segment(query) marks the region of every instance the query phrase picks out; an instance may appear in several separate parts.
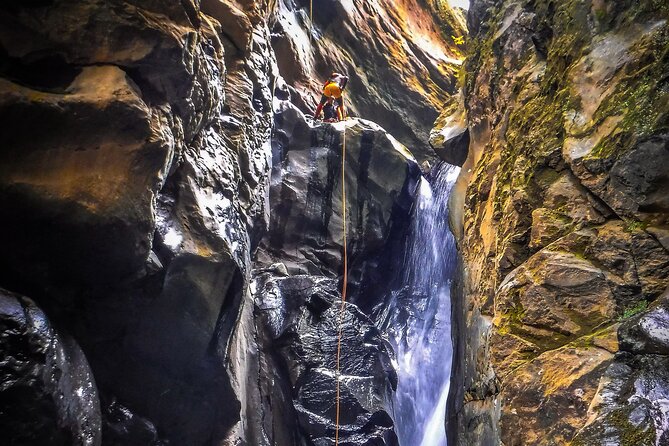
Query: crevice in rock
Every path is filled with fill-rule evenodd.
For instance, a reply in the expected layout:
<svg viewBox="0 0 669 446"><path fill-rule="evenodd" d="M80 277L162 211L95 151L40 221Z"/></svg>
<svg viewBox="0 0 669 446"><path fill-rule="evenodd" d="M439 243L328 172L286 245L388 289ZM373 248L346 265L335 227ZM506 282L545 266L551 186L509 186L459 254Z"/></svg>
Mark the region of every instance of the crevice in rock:
<svg viewBox="0 0 669 446"><path fill-rule="evenodd" d="M69 86L81 72L82 68L68 63L63 55L58 53L33 54L24 58L14 58L9 56L5 48L0 45L0 75L17 84L39 91L64 94Z"/></svg>
<svg viewBox="0 0 669 446"><path fill-rule="evenodd" d="M130 81L136 86L138 92L146 104L150 106L156 106L167 103L168 101L165 93L158 90L154 86L144 75L141 68L116 65L125 72Z"/></svg>
<svg viewBox="0 0 669 446"><path fill-rule="evenodd" d="M236 322L238 318L240 308L245 292L245 280L241 271L237 268L227 289L221 308L211 347L212 351L217 352L225 363L229 360L230 348L230 343L232 339L232 334L234 330L238 329Z"/></svg>

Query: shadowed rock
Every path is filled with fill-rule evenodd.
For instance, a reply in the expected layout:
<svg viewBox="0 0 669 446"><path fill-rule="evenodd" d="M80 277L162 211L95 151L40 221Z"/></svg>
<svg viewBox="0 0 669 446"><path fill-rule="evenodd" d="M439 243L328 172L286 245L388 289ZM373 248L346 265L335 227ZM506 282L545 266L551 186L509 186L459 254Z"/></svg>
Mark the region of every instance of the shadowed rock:
<svg viewBox="0 0 669 446"><path fill-rule="evenodd" d="M256 309L260 328L266 339L265 346L272 359L272 376L289 384L281 396L272 396L274 411L292 413L296 420L275 428L292 432L294 438L324 446L334 444L336 401L336 359L338 344L338 328L341 321L341 396L340 445L374 444L393 446L398 445L391 416L392 392L396 389L397 375L391 364L390 349L370 320L354 305L348 304L340 315L340 298L336 280L318 276L295 276L287 278L273 278L266 273L256 279Z"/></svg>
<svg viewBox="0 0 669 446"><path fill-rule="evenodd" d="M86 358L77 344L71 337L58 333L51 325L45 314L28 298L0 289L0 391L0 426L5 444L15 446L44 444L59 446L99 446L101 442L101 432L100 407L97 388Z"/></svg>

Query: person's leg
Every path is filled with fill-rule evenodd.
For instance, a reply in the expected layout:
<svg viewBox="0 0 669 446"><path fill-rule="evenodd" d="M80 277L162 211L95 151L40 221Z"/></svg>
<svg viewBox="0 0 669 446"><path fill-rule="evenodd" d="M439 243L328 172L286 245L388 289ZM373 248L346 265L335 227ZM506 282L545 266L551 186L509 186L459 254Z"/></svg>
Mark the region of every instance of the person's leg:
<svg viewBox="0 0 669 446"><path fill-rule="evenodd" d="M323 109L324 121L327 122L331 122L335 120L337 116L335 109L334 101L331 99L327 101L327 102Z"/></svg>
<svg viewBox="0 0 669 446"><path fill-rule="evenodd" d="M337 98L335 102L336 104L337 115L339 120L341 121L345 119L346 118L346 114L344 106L344 99L343 95L338 98Z"/></svg>
<svg viewBox="0 0 669 446"><path fill-rule="evenodd" d="M314 119L318 119L321 113L323 107L328 100L329 99L326 95L322 95L320 102L314 114Z"/></svg>

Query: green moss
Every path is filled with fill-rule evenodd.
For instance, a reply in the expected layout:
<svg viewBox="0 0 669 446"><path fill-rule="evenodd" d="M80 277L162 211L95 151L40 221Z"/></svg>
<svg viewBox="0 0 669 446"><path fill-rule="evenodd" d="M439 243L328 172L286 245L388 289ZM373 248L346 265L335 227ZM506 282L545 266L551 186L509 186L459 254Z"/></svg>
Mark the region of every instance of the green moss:
<svg viewBox="0 0 669 446"><path fill-rule="evenodd" d="M648 301L643 300L625 309L622 316L620 318L621 321L632 317L646 310L648 306Z"/></svg>
<svg viewBox="0 0 669 446"><path fill-rule="evenodd" d="M626 408L624 409L616 410L610 413L607 418L607 422L618 430L620 437L620 446L654 446L656 443L656 434L654 429L649 426L646 430L642 430L629 421L630 409Z"/></svg>
<svg viewBox="0 0 669 446"><path fill-rule="evenodd" d="M608 413L591 425L586 427L578 435L570 444L570 446L601 446L603 438L609 439L619 446L655 446L656 442L656 432L652 422L647 423L637 426L630 421L630 415L636 406L628 405L615 409Z"/></svg>
<svg viewBox="0 0 669 446"><path fill-rule="evenodd" d="M644 231L649 225L649 223L636 220L632 219L627 219L629 220L625 220L625 223L624 230L629 233L632 233L640 231Z"/></svg>
<svg viewBox="0 0 669 446"><path fill-rule="evenodd" d="M665 24L663 28L646 37L631 49L635 62L629 65L625 74L615 88L614 92L604 99L594 117L595 122L600 124L609 116L620 116L622 119L616 132L611 136L602 140L586 158L597 159L607 158L616 159L634 147L638 138L645 137L669 129L669 89L667 89L667 74L669 70L669 27Z"/></svg>
<svg viewBox="0 0 669 446"><path fill-rule="evenodd" d="M597 345L596 341L611 335L611 325L607 325L602 328L597 329L591 333L584 335L573 341L570 345L576 348L585 349L593 348Z"/></svg>

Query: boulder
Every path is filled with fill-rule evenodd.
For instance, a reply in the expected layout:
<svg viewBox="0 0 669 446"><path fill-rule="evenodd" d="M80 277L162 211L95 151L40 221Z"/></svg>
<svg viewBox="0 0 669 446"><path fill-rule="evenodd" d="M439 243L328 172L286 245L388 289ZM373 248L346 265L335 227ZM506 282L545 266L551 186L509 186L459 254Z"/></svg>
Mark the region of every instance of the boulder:
<svg viewBox="0 0 669 446"><path fill-rule="evenodd" d="M667 428L669 408L669 357L656 355L632 355L623 353L616 356L615 361L609 365L602 377L597 393L588 411L588 422L576 435L571 444L575 446L632 444L640 446L654 446L669 443L669 432Z"/></svg>
<svg viewBox="0 0 669 446"><path fill-rule="evenodd" d="M284 263L290 273L334 276L341 273L343 245L342 220L343 204L341 187L342 169L342 151L345 140L346 154L345 169L347 228L350 262L355 265L357 259L369 258L385 246L394 223L403 216L408 216L420 171L411 153L384 130L370 121L355 119L336 124L312 123L288 101L277 101L275 114L276 128L273 135L273 166L270 192L271 214L269 232L261 246L263 252L258 258L268 265L279 261Z"/></svg>
<svg viewBox="0 0 669 446"><path fill-rule="evenodd" d="M624 322L620 328L619 335L621 346L621 350L637 354L664 355L669 355L669 292L666 292L663 297L657 300L648 311L642 311L645 305L640 305L636 310L639 314Z"/></svg>
<svg viewBox="0 0 669 446"><path fill-rule="evenodd" d="M86 358L77 343L69 336L57 331L43 312L34 302L23 296L0 289L0 391L0 424L5 444L14 446L45 444L57 446L99 446L101 442L101 418L97 387Z"/></svg>
<svg viewBox="0 0 669 446"><path fill-rule="evenodd" d="M339 333L341 335L341 374L340 443L350 445L376 444L398 446L392 418L392 393L397 387L397 375L391 363L391 349L374 325L355 305L347 303L342 310L337 280L315 276L294 276L286 278L275 278L268 274L263 274L256 278L255 293L259 329L265 339L264 350L276 368L271 372L274 380L284 383L283 394L275 391L270 405L274 411L285 412L290 424L278 428L285 431L293 429L292 438L318 445L330 445L334 437L336 412L336 368ZM267 393L273 392L271 387L265 387Z"/></svg>
<svg viewBox="0 0 669 446"><path fill-rule="evenodd" d="M468 157L470 140L469 131L467 124L467 117L461 92L451 98L438 117L430 134L430 145L437 155L444 161L453 165L462 166Z"/></svg>
<svg viewBox="0 0 669 446"><path fill-rule="evenodd" d="M142 99L140 91L121 69L110 65L84 68L72 82L65 94L39 92L5 80L0 80L0 118L13 132L3 132L0 174L0 202L3 208L13 210L1 223L3 243L18 254L4 268L5 274L16 276L14 280L30 281L39 284L59 282L83 282L90 286L104 286L140 273L148 256L153 235L155 196L164 181L174 154L174 140L160 115L153 112ZM43 129L35 135L36 126ZM38 228L50 227L48 232Z"/></svg>

